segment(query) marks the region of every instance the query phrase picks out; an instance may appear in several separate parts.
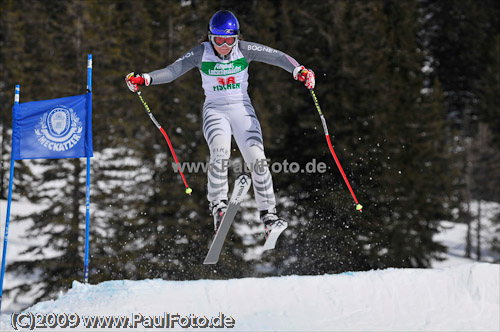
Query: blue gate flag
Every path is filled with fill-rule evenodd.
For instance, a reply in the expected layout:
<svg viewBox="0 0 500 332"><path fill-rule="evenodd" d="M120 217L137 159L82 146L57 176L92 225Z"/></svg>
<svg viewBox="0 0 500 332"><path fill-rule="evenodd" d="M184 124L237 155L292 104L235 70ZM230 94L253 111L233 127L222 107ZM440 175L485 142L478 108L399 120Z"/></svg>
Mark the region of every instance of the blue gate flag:
<svg viewBox="0 0 500 332"><path fill-rule="evenodd" d="M93 157L92 130L92 92L82 95L74 96L48 100L20 103L13 106L12 158L16 160L27 159L49 159Z"/></svg>

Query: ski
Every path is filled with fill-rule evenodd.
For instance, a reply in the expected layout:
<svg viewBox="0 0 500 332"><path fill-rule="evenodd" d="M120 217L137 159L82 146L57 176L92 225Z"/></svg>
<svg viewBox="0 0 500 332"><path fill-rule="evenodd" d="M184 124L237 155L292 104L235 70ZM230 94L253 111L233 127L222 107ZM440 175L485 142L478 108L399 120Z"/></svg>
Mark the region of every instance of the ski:
<svg viewBox="0 0 500 332"><path fill-rule="evenodd" d="M264 251L272 249L274 249L276 244L277 240L283 231L287 228L288 224L285 220L280 219L276 221L275 221L273 225L271 226L271 230L267 237L265 242L263 248Z"/></svg>
<svg viewBox="0 0 500 332"><path fill-rule="evenodd" d="M203 264L215 264L217 263L226 237L243 198L250 188L251 180L248 175L243 174L237 177L228 207L215 236Z"/></svg>

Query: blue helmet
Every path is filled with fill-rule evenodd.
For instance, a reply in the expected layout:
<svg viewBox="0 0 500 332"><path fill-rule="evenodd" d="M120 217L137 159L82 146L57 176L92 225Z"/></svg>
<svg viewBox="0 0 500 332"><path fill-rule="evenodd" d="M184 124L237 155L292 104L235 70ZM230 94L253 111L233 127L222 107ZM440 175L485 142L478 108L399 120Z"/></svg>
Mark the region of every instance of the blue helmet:
<svg viewBox="0 0 500 332"><path fill-rule="evenodd" d="M231 12L226 10L222 10L215 13L212 17L209 23L209 33L215 35L239 35L239 24L238 20L235 15Z"/></svg>

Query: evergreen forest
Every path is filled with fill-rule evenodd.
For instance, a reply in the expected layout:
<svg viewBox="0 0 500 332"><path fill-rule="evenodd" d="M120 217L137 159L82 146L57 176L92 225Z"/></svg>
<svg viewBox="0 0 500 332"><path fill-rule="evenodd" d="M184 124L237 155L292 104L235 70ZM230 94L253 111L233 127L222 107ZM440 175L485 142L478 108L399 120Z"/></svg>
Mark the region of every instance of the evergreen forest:
<svg viewBox="0 0 500 332"><path fill-rule="evenodd" d="M91 169L90 283L121 279L147 279L184 280L327 274L394 267L430 267L432 261L439 260L446 248L434 239L444 219L468 225L466 256L480 260L482 248L500 253L500 215L494 217L496 240L488 242L474 240L481 227L470 202L500 202L500 4L492 0L375 0L361 1L339 0L256 0L240 1L218 0L85 0L0 0L0 199L7 200L11 146L12 110L15 84L21 84L21 102L58 98L86 93L87 54L93 54L93 155ZM279 214L290 222L274 250L261 253L265 229L260 223L252 191L228 236L218 265L202 265L213 235L213 221L208 209L206 172L184 172L193 193L187 196L180 176L172 168L174 160L161 133L151 121L137 96L129 91L123 79L128 72L145 73L168 66L200 42L211 16L220 9L229 9L238 17L243 38L283 51L317 74L315 92L324 114L336 154L364 211L358 212L326 143L322 125L309 91L288 72L264 63L251 62L249 72L249 93L262 127L266 155L272 163L327 164L323 172L273 172ZM85 159L16 161L13 200L28 200L43 207L42 211L11 221L11 229L26 218L33 221L25 236L26 244L40 236L48 239L44 246L30 245L21 260L6 263L6 273L37 276L29 283L4 289L12 296L30 294L37 300L50 299L82 278L85 230ZM203 91L199 71L195 69L170 83L140 89L156 118L168 134L180 162L208 163L209 152L202 130ZM241 161L241 155L233 140L231 159ZM230 185L239 173L230 169Z"/></svg>

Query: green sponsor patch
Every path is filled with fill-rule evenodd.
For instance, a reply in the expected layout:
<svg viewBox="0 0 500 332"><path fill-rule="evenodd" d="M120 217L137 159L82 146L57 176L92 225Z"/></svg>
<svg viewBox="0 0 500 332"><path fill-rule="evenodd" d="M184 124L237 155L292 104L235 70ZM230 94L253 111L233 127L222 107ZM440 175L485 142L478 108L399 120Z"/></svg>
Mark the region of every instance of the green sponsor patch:
<svg viewBox="0 0 500 332"><path fill-rule="evenodd" d="M248 64L245 58L241 58L227 63L211 62L202 62L201 71L206 74L210 76L218 76L233 75L241 72L247 68Z"/></svg>

